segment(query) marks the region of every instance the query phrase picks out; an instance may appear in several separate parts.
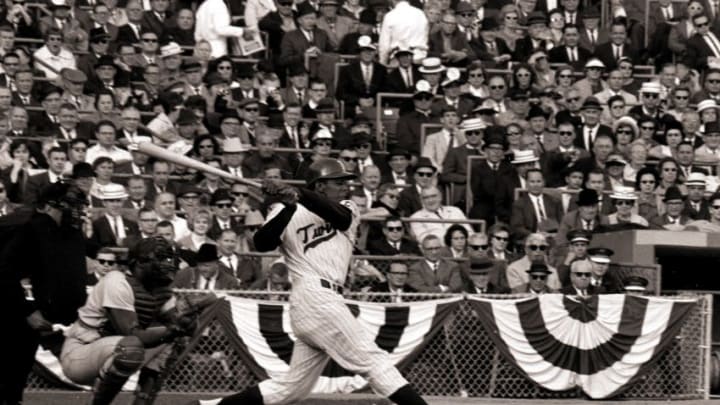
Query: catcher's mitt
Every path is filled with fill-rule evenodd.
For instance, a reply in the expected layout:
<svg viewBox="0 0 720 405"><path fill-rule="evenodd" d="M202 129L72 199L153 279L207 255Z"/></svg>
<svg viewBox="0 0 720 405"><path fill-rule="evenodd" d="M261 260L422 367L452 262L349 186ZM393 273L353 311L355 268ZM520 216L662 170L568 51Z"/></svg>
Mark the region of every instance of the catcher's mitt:
<svg viewBox="0 0 720 405"><path fill-rule="evenodd" d="M263 182L262 189L265 194L270 197L271 200L281 202L288 205L293 205L297 203L299 199L299 191L294 187L276 180L264 180Z"/></svg>

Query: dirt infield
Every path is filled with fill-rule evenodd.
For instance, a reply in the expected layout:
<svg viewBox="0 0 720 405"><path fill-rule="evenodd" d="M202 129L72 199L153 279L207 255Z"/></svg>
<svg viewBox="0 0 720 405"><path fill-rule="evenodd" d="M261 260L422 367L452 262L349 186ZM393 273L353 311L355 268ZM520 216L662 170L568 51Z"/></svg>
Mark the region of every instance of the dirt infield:
<svg viewBox="0 0 720 405"><path fill-rule="evenodd" d="M572 405L579 404L588 405L593 401L581 400L530 400L469 398L437 397L426 397L430 405L454 405L485 404L506 405L553 404ZM26 394L24 405L72 405L88 403L89 393L59 392L36 392ZM342 395L316 396L298 403L302 405L390 405L391 402L372 395L356 394ZM155 405L182 405L193 399L208 399L217 397L204 394L193 395L194 394L163 394L156 400ZM661 401L602 401L603 404L634 405L658 405ZM130 405L132 401L132 394L123 394L115 401L115 405ZM696 401L674 401L681 404L699 404L710 405L717 402L694 400Z"/></svg>

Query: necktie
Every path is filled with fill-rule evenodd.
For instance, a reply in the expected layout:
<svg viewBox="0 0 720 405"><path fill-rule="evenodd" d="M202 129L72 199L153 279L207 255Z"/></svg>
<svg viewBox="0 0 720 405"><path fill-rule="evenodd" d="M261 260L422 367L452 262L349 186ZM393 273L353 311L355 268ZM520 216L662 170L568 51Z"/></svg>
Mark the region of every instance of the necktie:
<svg viewBox="0 0 720 405"><path fill-rule="evenodd" d="M709 33L705 35L706 42L710 44L714 54L714 56L719 57L720 57L720 45L716 40L714 36Z"/></svg>
<svg viewBox="0 0 720 405"><path fill-rule="evenodd" d="M691 204L694 210L698 212L700 211L700 204L697 202L692 202Z"/></svg>
<svg viewBox="0 0 720 405"><path fill-rule="evenodd" d="M24 105L29 105L30 103L30 101L29 96L20 96L21 99Z"/></svg>
<svg viewBox="0 0 720 405"><path fill-rule="evenodd" d="M308 36L308 41L312 44L314 44L314 35L312 31L309 31L307 32Z"/></svg>
<svg viewBox="0 0 720 405"><path fill-rule="evenodd" d="M298 102L302 103L303 101L303 93L302 91L298 91L297 90L296 95Z"/></svg>
<svg viewBox="0 0 720 405"><path fill-rule="evenodd" d="M713 12L714 16L717 16L718 12L720 9L720 0L713 0Z"/></svg>
<svg viewBox="0 0 720 405"><path fill-rule="evenodd" d="M411 68L406 68L406 72L408 87L413 87L414 83L413 81L412 70Z"/></svg>
<svg viewBox="0 0 720 405"><path fill-rule="evenodd" d="M400 249L400 243L398 242L394 242L394 247L398 252Z"/></svg>
<svg viewBox="0 0 720 405"><path fill-rule="evenodd" d="M584 230L588 230L588 231L592 230L592 222L587 220L584 220Z"/></svg>
<svg viewBox="0 0 720 405"><path fill-rule="evenodd" d="M595 30L591 30L590 33L590 41L592 46L595 46L596 40L596 32Z"/></svg>
<svg viewBox="0 0 720 405"><path fill-rule="evenodd" d="M228 267L232 272L234 275L235 273L235 268L232 263L232 258L229 256L226 258Z"/></svg>
<svg viewBox="0 0 720 405"><path fill-rule="evenodd" d="M205 290L209 290L210 288L210 279L206 279L206 281L204 287Z"/></svg>
<svg viewBox="0 0 720 405"><path fill-rule="evenodd" d="M569 48L569 58L571 63L572 63L576 62L575 53L575 48L573 47L574 48Z"/></svg>
<svg viewBox="0 0 720 405"><path fill-rule="evenodd" d="M434 263L433 264L433 272L435 272L436 273L438 269L438 263L436 262Z"/></svg>
<svg viewBox="0 0 720 405"><path fill-rule="evenodd" d="M620 59L621 55L621 50L620 46L614 45L615 51L615 59L618 60Z"/></svg>
<svg viewBox="0 0 720 405"><path fill-rule="evenodd" d="M452 149L454 146L454 133L452 132L450 132L449 135L448 150Z"/></svg>
<svg viewBox="0 0 720 405"><path fill-rule="evenodd" d="M497 171L498 169L498 164L496 163L491 163L491 167L492 171Z"/></svg>
<svg viewBox="0 0 720 405"><path fill-rule="evenodd" d="M538 212L538 222L540 222L546 219L545 211L544 211L541 197L534 197L535 199Z"/></svg>

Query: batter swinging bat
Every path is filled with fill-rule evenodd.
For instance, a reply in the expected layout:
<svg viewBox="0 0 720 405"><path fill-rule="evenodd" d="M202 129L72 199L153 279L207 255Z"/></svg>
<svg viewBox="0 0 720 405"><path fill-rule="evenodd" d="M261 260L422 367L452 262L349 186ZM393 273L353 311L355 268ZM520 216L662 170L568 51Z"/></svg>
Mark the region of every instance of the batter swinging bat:
<svg viewBox="0 0 720 405"><path fill-rule="evenodd" d="M262 188L260 183L235 176L228 172L211 166L200 161L191 158L187 156L175 153L161 147L150 142L142 142L137 144L137 150L149 156L164 160L203 172L214 174L233 182L239 182L252 187Z"/></svg>

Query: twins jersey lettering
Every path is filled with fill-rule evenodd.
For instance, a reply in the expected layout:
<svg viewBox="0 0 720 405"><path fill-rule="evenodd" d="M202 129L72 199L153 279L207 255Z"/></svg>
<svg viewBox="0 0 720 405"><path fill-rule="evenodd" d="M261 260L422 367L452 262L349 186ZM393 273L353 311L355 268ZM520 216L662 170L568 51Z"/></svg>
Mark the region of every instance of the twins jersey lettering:
<svg viewBox="0 0 720 405"><path fill-rule="evenodd" d="M320 217L299 203L296 210L281 236L282 244L280 248L293 281L308 275L325 279L339 285L343 285L346 277L360 220L359 210L355 203L349 200L344 200L339 203L351 210L353 219L350 228L345 231L339 231ZM284 204L277 204L272 207L267 219L268 222L284 208Z"/></svg>

